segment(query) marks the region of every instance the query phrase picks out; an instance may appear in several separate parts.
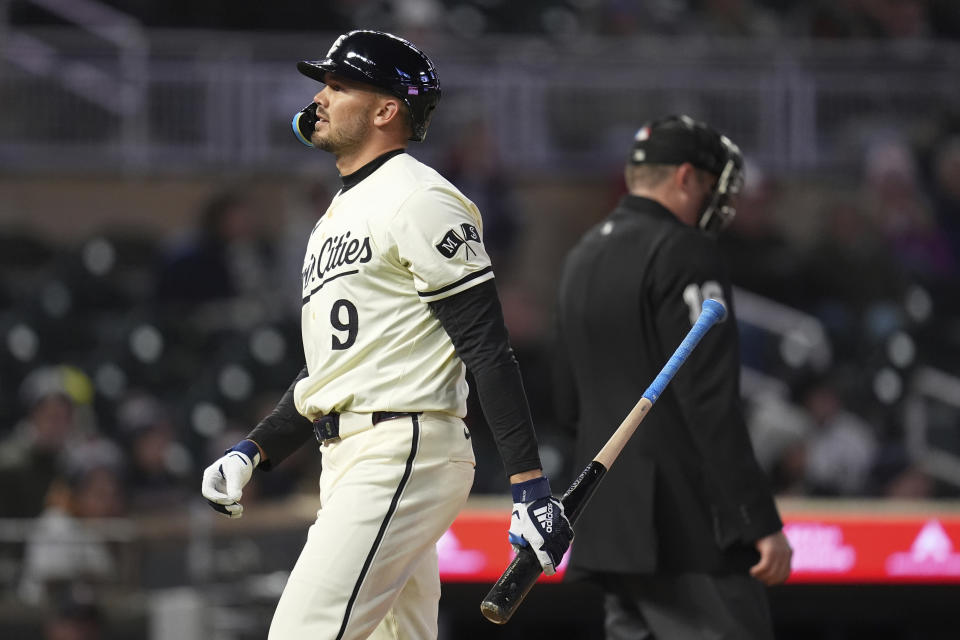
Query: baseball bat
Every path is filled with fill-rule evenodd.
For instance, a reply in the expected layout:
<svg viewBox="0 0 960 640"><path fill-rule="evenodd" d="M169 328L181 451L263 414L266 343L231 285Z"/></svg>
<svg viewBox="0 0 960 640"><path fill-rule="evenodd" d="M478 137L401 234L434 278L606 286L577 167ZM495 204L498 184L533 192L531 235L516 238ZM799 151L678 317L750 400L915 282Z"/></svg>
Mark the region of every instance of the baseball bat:
<svg viewBox="0 0 960 640"><path fill-rule="evenodd" d="M672 378L710 328L725 317L726 311L722 303L712 299L704 301L700 315L688 333L643 395L591 462L587 465L562 496L561 500L566 514L572 525L577 520L606 473ZM497 624L506 624L541 574L542 568L533 550L528 546L522 547L481 603L481 611L484 617Z"/></svg>

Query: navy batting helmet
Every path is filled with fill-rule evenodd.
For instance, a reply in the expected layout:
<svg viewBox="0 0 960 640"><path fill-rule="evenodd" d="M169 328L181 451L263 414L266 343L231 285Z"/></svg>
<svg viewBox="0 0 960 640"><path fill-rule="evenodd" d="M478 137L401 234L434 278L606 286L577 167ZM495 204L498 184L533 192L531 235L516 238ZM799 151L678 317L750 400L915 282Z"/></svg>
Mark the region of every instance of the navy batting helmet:
<svg viewBox="0 0 960 640"><path fill-rule="evenodd" d="M353 80L373 85L402 100L408 107L411 123L411 133L410 140L419 142L424 139L433 112L441 96L440 85L434 65L424 52L408 41L392 34L369 30L355 30L342 35L336 40L324 59L315 61L301 61L296 65L300 73L324 83L325 74L331 72Z"/></svg>
<svg viewBox="0 0 960 640"><path fill-rule="evenodd" d="M741 191L744 179L744 163L739 147L728 138L705 124L684 115L673 115L646 123L636 132L628 161L631 164L654 164L677 165L687 162L718 177L718 182L710 201L699 217L699 227L710 231L719 230L727 226L735 215L735 209L729 199Z"/></svg>

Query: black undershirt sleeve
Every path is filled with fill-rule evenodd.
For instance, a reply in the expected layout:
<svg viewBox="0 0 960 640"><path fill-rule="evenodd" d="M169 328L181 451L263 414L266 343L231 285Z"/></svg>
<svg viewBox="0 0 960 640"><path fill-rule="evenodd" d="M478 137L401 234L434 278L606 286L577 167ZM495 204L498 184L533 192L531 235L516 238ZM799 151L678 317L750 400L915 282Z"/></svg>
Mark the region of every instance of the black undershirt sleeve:
<svg viewBox="0 0 960 640"><path fill-rule="evenodd" d="M300 414L295 407L293 399L295 384L307 376L307 369L305 365L270 414L265 417L246 437L259 445L266 459L261 461L258 468L267 471L294 452L313 436L312 422Z"/></svg>
<svg viewBox="0 0 960 640"><path fill-rule="evenodd" d="M494 438L508 477L513 474L541 468L536 437L517 361L510 346L501 306L494 281L490 280L459 293L428 304L451 339L457 353L473 376L481 406Z"/></svg>

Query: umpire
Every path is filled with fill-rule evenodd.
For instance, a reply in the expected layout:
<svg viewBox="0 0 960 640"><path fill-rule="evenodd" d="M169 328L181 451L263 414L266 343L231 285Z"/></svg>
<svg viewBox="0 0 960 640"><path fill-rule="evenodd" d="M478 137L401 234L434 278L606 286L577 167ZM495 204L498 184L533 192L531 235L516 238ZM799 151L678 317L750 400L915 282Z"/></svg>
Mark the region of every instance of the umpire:
<svg viewBox="0 0 960 640"><path fill-rule="evenodd" d="M642 394L697 318L704 298L716 298L726 305L729 317L705 336L624 450L578 524L568 576L592 580L604 590L606 639L766 639L774 637L764 586L782 583L789 575L791 551L766 480L755 459L740 404L738 335L729 279L721 262L714 236L735 215L732 200L743 182L743 161L738 147L708 126L685 116L670 116L644 125L636 134L624 173L629 192L607 218L589 230L566 258L558 298L557 407L560 416L576 424L576 463L583 466L593 457Z"/></svg>

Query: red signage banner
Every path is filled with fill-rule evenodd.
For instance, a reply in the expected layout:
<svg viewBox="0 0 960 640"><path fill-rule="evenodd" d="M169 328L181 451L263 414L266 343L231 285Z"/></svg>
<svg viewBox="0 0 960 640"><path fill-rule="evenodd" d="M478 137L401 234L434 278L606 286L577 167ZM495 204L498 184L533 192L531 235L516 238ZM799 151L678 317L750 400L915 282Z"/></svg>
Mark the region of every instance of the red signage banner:
<svg viewBox="0 0 960 640"><path fill-rule="evenodd" d="M881 584L940 583L960 583L960 513L930 513L888 514L850 510L822 513L784 512L784 531L794 551L792 572L788 583L874 583ZM503 510L467 510L462 513L438 543L441 580L448 582L494 582L513 558L513 551L508 542L509 515ZM556 575L540 579L547 582L561 580L569 558L565 559Z"/></svg>
<svg viewBox="0 0 960 640"><path fill-rule="evenodd" d="M846 516L839 514L826 518L804 516L786 520L784 530L794 551L790 583L960 583L960 517L928 516Z"/></svg>

